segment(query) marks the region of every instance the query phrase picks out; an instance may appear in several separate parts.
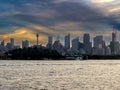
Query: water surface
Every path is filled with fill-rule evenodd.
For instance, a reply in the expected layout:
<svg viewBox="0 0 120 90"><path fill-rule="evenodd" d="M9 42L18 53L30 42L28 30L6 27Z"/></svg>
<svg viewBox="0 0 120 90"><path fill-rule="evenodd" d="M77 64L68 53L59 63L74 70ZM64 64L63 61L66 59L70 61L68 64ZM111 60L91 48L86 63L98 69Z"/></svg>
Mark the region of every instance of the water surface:
<svg viewBox="0 0 120 90"><path fill-rule="evenodd" d="M93 61L94 60L88 61L78 61L80 60L74 61L9 61L1 60L0 63L0 90L119 90L120 88L120 61L115 60L109 61L111 60L103 61L97 61L99 60Z"/></svg>

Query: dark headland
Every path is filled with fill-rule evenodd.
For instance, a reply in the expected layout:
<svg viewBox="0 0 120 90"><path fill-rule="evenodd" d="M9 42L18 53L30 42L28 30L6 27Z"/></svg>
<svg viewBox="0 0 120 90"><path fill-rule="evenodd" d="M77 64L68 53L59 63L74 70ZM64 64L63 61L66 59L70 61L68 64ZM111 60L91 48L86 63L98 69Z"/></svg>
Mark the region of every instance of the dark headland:
<svg viewBox="0 0 120 90"><path fill-rule="evenodd" d="M78 56L78 54L73 56L69 55L63 55L59 53L55 50L53 50L43 47L38 47L40 48L36 47L30 47L28 48L18 49L10 51L6 53L0 55L0 59L9 60L76 60L74 59L79 60L79 59L82 60L110 60L115 59L120 60L120 55L87 55L83 54L85 55L79 54Z"/></svg>

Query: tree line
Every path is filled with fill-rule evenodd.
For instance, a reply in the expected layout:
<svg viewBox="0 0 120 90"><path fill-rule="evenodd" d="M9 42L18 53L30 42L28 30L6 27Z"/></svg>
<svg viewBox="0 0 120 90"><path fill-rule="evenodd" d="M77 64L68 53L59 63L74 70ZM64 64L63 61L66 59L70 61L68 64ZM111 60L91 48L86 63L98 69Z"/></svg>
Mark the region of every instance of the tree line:
<svg viewBox="0 0 120 90"><path fill-rule="evenodd" d="M8 56L8 58L15 60L36 60L51 59L59 59L64 58L62 55L55 50L53 50L43 47L38 47L40 48L36 47L30 47L28 48L18 49L10 51L6 53Z"/></svg>

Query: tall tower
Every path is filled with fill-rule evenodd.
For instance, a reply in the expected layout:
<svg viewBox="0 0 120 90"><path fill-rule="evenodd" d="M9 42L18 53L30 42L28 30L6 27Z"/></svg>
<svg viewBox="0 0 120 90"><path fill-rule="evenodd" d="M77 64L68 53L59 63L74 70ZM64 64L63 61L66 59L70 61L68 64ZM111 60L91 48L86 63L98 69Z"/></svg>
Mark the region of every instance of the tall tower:
<svg viewBox="0 0 120 90"><path fill-rule="evenodd" d="M53 36L49 35L51 36L48 36L48 42L46 46L47 48L52 49L53 47Z"/></svg>
<svg viewBox="0 0 120 90"><path fill-rule="evenodd" d="M116 55L117 53L118 48L117 35L117 29L116 31L114 26L113 26L112 39L111 44L110 42L111 49L111 53L112 55Z"/></svg>
<svg viewBox="0 0 120 90"><path fill-rule="evenodd" d="M72 49L74 50L78 50L79 48L79 37L76 37L76 38L72 40Z"/></svg>
<svg viewBox="0 0 120 90"><path fill-rule="evenodd" d="M36 35L37 41L37 45L38 47L39 36L38 32Z"/></svg>
<svg viewBox="0 0 120 90"><path fill-rule="evenodd" d="M70 34L69 34L65 36L65 41L64 44L65 42L65 47L66 49L70 49Z"/></svg>
<svg viewBox="0 0 120 90"><path fill-rule="evenodd" d="M14 47L14 38L10 38L10 42L12 50Z"/></svg>
<svg viewBox="0 0 120 90"><path fill-rule="evenodd" d="M83 43L86 44L89 42L90 42L90 35L87 33L85 33L83 37Z"/></svg>
<svg viewBox="0 0 120 90"><path fill-rule="evenodd" d="M85 33L83 37L83 39L84 49L87 55L90 55L92 51L92 45L90 41L90 37L89 33Z"/></svg>
<svg viewBox="0 0 120 90"><path fill-rule="evenodd" d="M53 42L53 38L50 34L50 36L48 36L48 43L52 44Z"/></svg>

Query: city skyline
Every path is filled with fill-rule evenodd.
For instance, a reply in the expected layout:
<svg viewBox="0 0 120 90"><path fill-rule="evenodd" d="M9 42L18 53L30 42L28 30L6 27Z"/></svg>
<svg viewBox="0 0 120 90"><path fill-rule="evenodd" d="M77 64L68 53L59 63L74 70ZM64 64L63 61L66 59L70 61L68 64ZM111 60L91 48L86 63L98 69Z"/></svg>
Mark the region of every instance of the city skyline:
<svg viewBox="0 0 120 90"><path fill-rule="evenodd" d="M11 42L11 39L14 39L14 44L16 45L20 45L22 48L22 41L27 41L25 40L29 41L30 45L29 43L30 46L37 45L37 43L40 45L46 46L47 43L51 41L52 43L57 40L60 40L61 44L64 45L65 45L65 38L69 36L69 38L70 42L69 42L72 47L72 43L71 43L73 39L78 38L80 39L78 40L82 43L84 43L84 34L89 34L89 40L87 40L85 41L92 42L92 46L95 46L93 45L94 39L96 36L102 36L104 41L105 41L107 45L111 43L109 42L111 42L113 38L112 39L112 35L114 31L117 32L116 36L115 36L117 41L120 41L120 37L119 39L120 35L119 32L117 30L113 30L112 28L112 32L110 34L109 41L106 39L104 35L100 34L96 34L92 35L89 33L84 33L80 35L77 35L75 36L69 33L64 35L65 36L57 35L52 35L54 36L50 35L46 36L46 40L43 41L46 43L42 43L41 38L41 37L40 33L34 33L33 35L35 39L35 40L33 43L32 40L23 38L23 39L20 40L18 44L18 42L16 38L10 37L9 36L8 40L4 40L5 39L0 40L1 44L3 42L3 40L5 45L10 42ZM38 37L38 39L36 35L40 35ZM50 38L53 40L48 39Z"/></svg>
<svg viewBox="0 0 120 90"><path fill-rule="evenodd" d="M118 29L118 35L120 35L120 31L119 33L120 28L119 13L120 7L119 5L120 1L116 0L99 0L101 1L95 0L46 0L23 0L25 1L17 0L8 0L10 1L1 0L0 3L0 14L1 12L0 19L0 41L4 40L8 42L10 38L15 38L17 42L16 43L20 44L22 40L29 40L33 45L36 41L36 37L33 35L37 32L39 32L40 36L39 40L41 41L39 42L45 44L47 40L47 36L49 35L56 36L59 34L62 40L66 34L70 33L72 37L73 38L77 36L81 36L81 38L84 33L90 33L91 37L92 37L99 34L104 36L105 40L109 41L110 43L111 38L112 28L114 25L117 31ZM120 36L118 36L118 39L120 39Z"/></svg>
<svg viewBox="0 0 120 90"><path fill-rule="evenodd" d="M60 37L59 39L59 35L58 35L55 40L54 37L51 35L48 36L48 39L46 45L42 45L42 43L39 43L39 33L34 34L36 35L36 43L34 45L30 45L30 41L28 40L22 40L21 44L20 45L16 45L15 43L15 39L14 38L10 38L9 42L5 44L5 41L3 40L1 41L0 48L0 53L5 53L5 52L21 48L38 47L38 48L41 47L45 47L51 50L55 50L63 55L67 54L74 55L78 54L95 55L120 55L120 42L117 38L117 32L113 27L113 32L111 34L111 40L108 45L104 39L104 36L102 35L98 35L94 36L94 39L93 37L91 42L90 38L91 40L91 35L88 33L84 33L83 36L83 42L81 42L80 37L71 38L71 35L69 34L65 35L64 38L64 43L65 44L61 43Z"/></svg>

